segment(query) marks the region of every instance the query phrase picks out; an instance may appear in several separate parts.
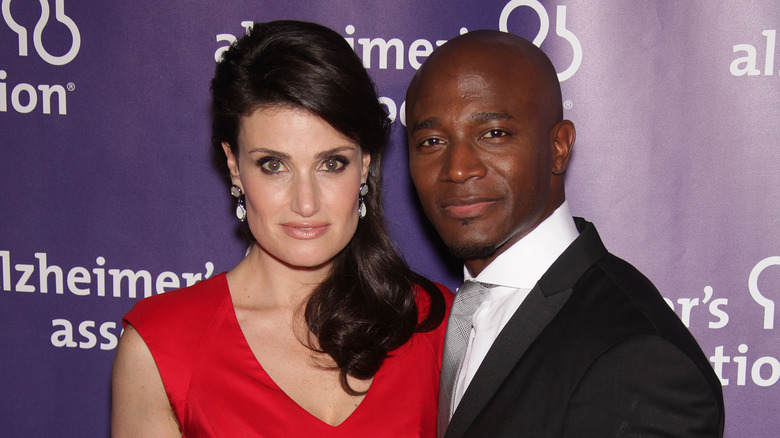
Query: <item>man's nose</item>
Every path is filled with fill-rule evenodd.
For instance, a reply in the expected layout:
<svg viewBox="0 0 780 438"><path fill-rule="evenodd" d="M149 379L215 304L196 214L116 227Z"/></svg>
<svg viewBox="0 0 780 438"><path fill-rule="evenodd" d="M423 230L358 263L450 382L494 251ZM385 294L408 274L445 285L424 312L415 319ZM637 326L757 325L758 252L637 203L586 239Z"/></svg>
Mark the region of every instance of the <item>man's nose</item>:
<svg viewBox="0 0 780 438"><path fill-rule="evenodd" d="M445 153L444 158L445 162L440 176L442 180L457 182L464 182L472 178L481 178L485 176L487 169L481 158L480 152L475 144L467 141L454 141Z"/></svg>

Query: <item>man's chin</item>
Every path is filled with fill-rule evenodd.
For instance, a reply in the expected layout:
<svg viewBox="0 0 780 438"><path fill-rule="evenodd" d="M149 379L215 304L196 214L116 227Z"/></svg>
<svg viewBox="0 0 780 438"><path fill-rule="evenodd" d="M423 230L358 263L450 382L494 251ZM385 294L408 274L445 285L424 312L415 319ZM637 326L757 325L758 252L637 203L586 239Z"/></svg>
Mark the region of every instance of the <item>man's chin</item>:
<svg viewBox="0 0 780 438"><path fill-rule="evenodd" d="M484 259L490 257L496 252L497 248L495 245L451 245L447 247L452 256L461 260Z"/></svg>

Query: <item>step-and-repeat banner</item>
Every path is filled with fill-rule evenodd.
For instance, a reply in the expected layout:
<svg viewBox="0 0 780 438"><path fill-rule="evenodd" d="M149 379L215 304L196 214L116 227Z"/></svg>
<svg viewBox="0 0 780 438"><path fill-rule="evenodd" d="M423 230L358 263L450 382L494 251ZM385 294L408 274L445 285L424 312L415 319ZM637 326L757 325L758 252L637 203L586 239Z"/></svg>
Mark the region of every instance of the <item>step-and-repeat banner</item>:
<svg viewBox="0 0 780 438"><path fill-rule="evenodd" d="M562 82L565 112L579 130L567 181L568 198L573 212L596 223L608 247L647 274L700 343L723 384L729 437L771 437L780 429L780 316L780 170L780 4L776 0L728 2L509 0L455 1L446 0L214 1L139 0L119 2L60 0L0 0L0 427L8 437L95 437L108 435L111 365L124 314L140 298L187 285L233 267L247 246L239 237L228 188L210 160L209 84L216 58L254 22L288 18L320 22L342 34L363 59L394 122L384 179L387 218L397 243L414 269L453 288L459 284L460 266L446 257L418 209L407 170L404 131L404 97L407 83L432 50L453 36L476 29L497 29L522 35L540 45L553 59Z"/></svg>

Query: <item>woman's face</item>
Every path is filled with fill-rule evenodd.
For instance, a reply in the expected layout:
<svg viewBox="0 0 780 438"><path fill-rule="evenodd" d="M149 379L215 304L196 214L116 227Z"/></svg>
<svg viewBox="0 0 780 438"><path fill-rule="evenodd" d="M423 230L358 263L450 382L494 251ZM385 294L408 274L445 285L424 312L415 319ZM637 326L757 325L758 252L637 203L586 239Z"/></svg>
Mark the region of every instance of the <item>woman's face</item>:
<svg viewBox="0 0 780 438"><path fill-rule="evenodd" d="M238 138L238 156L233 155L228 145L223 144L232 181L244 191L248 225L260 251L294 267L319 267L331 261L335 255L345 247L355 233L358 221L358 194L360 184L366 181L371 156L362 151L359 145L336 130L321 118L303 109L272 107L257 110L241 120Z"/></svg>

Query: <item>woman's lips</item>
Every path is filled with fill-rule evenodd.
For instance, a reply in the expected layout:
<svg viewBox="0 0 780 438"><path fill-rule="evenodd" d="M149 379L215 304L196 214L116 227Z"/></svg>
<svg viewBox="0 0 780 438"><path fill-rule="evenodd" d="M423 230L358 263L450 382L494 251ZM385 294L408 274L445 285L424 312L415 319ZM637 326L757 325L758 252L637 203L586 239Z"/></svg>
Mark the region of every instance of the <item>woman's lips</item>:
<svg viewBox="0 0 780 438"><path fill-rule="evenodd" d="M329 224L319 223L285 223L280 226L290 237L301 240L309 240L318 238L325 234L329 228Z"/></svg>

